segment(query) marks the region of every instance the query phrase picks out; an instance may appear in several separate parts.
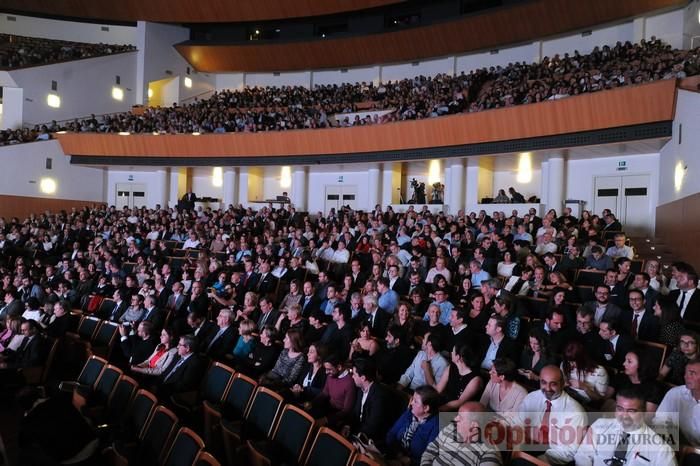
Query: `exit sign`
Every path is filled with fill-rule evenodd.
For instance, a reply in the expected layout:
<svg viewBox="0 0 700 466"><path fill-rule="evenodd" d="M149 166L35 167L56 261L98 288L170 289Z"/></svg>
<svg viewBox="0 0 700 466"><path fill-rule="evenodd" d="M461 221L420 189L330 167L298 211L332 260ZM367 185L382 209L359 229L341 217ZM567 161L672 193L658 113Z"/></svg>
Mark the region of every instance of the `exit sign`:
<svg viewBox="0 0 700 466"><path fill-rule="evenodd" d="M627 170L627 166L626 161L619 161L616 170L619 171L623 171Z"/></svg>

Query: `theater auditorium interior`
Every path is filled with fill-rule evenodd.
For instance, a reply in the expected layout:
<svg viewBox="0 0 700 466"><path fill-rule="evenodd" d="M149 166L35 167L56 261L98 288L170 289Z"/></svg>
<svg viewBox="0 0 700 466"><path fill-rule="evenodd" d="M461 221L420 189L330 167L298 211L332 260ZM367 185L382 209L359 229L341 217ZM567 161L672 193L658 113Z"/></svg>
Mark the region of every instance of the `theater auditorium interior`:
<svg viewBox="0 0 700 466"><path fill-rule="evenodd" d="M0 162L0 466L110 465L397 466L468 465L700 465L700 246L700 0L216 0L86 1L3 0L0 5Z"/></svg>

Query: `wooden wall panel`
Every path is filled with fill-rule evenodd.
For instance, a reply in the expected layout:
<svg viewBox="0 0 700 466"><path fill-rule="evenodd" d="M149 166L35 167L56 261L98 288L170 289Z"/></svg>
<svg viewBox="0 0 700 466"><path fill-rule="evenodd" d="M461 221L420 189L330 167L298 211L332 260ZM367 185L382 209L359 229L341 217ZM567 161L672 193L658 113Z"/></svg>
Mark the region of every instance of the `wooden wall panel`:
<svg viewBox="0 0 700 466"><path fill-rule="evenodd" d="M81 209L86 206L91 207L98 205L104 205L105 203L98 201L86 201L62 199L32 197L4 195L0 195L0 217L8 218L17 217L22 220L32 213L37 214L45 211L56 212L63 210L69 211L73 208Z"/></svg>
<svg viewBox="0 0 700 466"><path fill-rule="evenodd" d="M658 206L656 210L656 237L664 243L663 249L673 252L673 260L682 260L690 263L698 270L700 270L700 243L698 239L700 235L700 193L676 201ZM668 263L669 259L661 259Z"/></svg>
<svg viewBox="0 0 700 466"><path fill-rule="evenodd" d="M459 19L432 25L379 34L286 43L251 43L232 45L209 45L183 44L175 47L197 70L205 72L243 71L248 72L259 72L338 68L396 62L404 62L494 48L505 45L525 42L629 18L660 9L683 6L688 2L680 0L534 0L526 3L496 9L485 13L466 16Z"/></svg>
<svg viewBox="0 0 700 466"><path fill-rule="evenodd" d="M113 134L56 134L65 154L92 156L160 156L164 157L185 156L249 156L272 157L276 156L341 154L451 146L547 136L673 120L676 88L674 79L642 85L627 87L553 101L474 113L364 127L323 129L262 133L240 133L192 135L160 135L143 134L124 136Z"/></svg>
<svg viewBox="0 0 700 466"><path fill-rule="evenodd" d="M2 5L3 9L29 13L35 13L84 18L107 19L118 21L144 21L189 23L198 22L243 22L290 18L297 18L341 13L401 3L406 0L223 0L208 0L204 1L182 0L131 0L109 1L77 0L62 0L58 2L45 0L3 0Z"/></svg>

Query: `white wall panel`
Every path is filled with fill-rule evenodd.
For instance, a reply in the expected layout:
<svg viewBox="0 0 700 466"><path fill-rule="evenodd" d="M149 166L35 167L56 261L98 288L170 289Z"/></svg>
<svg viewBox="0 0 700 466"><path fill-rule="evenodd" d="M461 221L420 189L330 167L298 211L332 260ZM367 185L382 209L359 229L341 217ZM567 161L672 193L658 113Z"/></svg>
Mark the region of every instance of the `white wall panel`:
<svg viewBox="0 0 700 466"><path fill-rule="evenodd" d="M136 45L136 26L121 26L110 24L91 23L57 20L3 13L0 17L0 33L13 34L50 39L92 43L127 44ZM16 21L8 21L8 16L14 17ZM102 30L106 27L107 31Z"/></svg>

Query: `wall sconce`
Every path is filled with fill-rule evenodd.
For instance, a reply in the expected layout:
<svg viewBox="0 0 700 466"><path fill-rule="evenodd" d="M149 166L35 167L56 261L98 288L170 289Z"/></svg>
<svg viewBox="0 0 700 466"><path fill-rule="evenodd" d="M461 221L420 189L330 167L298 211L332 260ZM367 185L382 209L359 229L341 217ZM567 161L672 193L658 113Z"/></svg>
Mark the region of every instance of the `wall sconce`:
<svg viewBox="0 0 700 466"><path fill-rule="evenodd" d="M54 93L49 93L47 96L47 105L52 108L60 108L61 104L61 101L60 96Z"/></svg>
<svg viewBox="0 0 700 466"><path fill-rule="evenodd" d="M54 194L56 191L57 186L55 181L51 178L42 178L40 181L40 190L42 193L49 194Z"/></svg>
<svg viewBox="0 0 700 466"><path fill-rule="evenodd" d="M124 90L117 86L113 86L111 94L113 99L117 100L118 101L122 101L124 97Z"/></svg>
<svg viewBox="0 0 700 466"><path fill-rule="evenodd" d="M212 179L212 185L215 187L222 187L223 185L223 172L222 167L215 167L213 168Z"/></svg>
<svg viewBox="0 0 700 466"><path fill-rule="evenodd" d="M191 88L192 86L192 81L190 77L185 77L184 80L184 86L188 88Z"/></svg>
<svg viewBox="0 0 700 466"><path fill-rule="evenodd" d="M532 178L532 163L531 156L530 152L520 153L518 164L518 171L516 179L520 183L527 183L531 182Z"/></svg>
<svg viewBox="0 0 700 466"><path fill-rule="evenodd" d="M680 193L683 183L683 181L687 168L682 161L678 161L675 166L674 173L674 183L675 191Z"/></svg>
<svg viewBox="0 0 700 466"><path fill-rule="evenodd" d="M281 168L280 185L281 188L290 188L292 180L291 179L291 170L289 166L282 166Z"/></svg>

